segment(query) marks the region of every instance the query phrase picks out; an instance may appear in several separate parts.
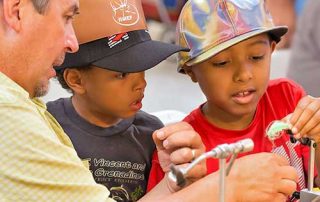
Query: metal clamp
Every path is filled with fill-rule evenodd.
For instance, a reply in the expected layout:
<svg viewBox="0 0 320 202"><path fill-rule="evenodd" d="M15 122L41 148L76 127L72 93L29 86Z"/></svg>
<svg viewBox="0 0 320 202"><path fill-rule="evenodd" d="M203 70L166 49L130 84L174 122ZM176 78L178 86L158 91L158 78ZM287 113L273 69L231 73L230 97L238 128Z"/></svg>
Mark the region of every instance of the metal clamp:
<svg viewBox="0 0 320 202"><path fill-rule="evenodd" d="M177 186L182 187L186 185L186 178L189 171L195 166L204 160L208 158L214 158L219 159L219 201L222 202L224 201L225 191L225 178L229 173L234 161L239 153L247 152L253 150L254 144L252 140L248 138L231 144L223 144L219 145L210 151L203 154L190 163L187 167L183 168L179 168L171 165L171 170L168 176L170 180L176 182ZM225 167L226 163L226 159L230 157L231 156L230 162L227 168Z"/></svg>

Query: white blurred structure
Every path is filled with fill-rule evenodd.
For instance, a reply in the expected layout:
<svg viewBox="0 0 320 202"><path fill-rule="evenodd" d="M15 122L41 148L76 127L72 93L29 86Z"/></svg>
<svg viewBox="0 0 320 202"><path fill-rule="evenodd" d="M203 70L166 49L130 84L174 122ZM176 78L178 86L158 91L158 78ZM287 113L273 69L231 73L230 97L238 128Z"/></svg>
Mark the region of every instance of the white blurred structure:
<svg viewBox="0 0 320 202"><path fill-rule="evenodd" d="M280 49L282 50L275 51L272 56L271 64L271 68L270 79L280 78L282 77L286 77L287 72L289 64L290 55L291 51L290 49Z"/></svg>

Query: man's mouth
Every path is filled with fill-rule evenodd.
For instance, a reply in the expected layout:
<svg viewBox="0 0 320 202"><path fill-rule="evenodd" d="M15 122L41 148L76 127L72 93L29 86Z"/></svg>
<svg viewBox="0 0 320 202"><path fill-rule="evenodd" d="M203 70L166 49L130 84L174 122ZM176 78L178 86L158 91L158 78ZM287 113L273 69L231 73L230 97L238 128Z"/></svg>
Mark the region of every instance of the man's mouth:
<svg viewBox="0 0 320 202"><path fill-rule="evenodd" d="M65 58L65 54L63 54L63 55L59 57L59 58L54 61L53 65L54 67L61 66L63 63Z"/></svg>

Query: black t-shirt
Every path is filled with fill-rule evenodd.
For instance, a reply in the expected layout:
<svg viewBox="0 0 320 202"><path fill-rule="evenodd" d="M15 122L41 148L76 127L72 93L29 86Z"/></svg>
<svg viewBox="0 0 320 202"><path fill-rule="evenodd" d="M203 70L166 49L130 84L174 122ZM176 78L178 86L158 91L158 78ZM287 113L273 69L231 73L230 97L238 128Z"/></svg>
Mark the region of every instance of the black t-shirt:
<svg viewBox="0 0 320 202"><path fill-rule="evenodd" d="M155 145L152 139L152 135L153 131L162 127L163 125L159 119L140 110L135 116L123 120L117 124L107 128L96 126L90 123L78 115L73 106L70 98L62 98L55 101L47 103L48 111L55 117L71 140L80 158L84 160L88 160L90 165L90 169L96 182L105 185L110 191L113 198L118 201L136 201L145 194L151 163L152 155L155 148Z"/></svg>

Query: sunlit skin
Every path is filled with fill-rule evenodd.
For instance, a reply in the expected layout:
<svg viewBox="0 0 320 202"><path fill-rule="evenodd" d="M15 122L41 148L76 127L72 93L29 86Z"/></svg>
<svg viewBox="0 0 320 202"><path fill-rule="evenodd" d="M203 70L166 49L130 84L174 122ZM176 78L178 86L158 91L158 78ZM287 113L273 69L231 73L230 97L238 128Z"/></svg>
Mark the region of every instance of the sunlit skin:
<svg viewBox="0 0 320 202"><path fill-rule="evenodd" d="M64 73L64 77L69 86L75 92L72 98L72 102L77 112L84 118L92 124L102 127L107 127L115 124L122 119L131 117L142 108L142 100L144 96L144 91L147 85L144 76L144 72L134 73L122 73L108 70L96 67L92 67L91 69L85 71L81 71L74 69L66 69Z"/></svg>
<svg viewBox="0 0 320 202"><path fill-rule="evenodd" d="M21 0L14 6L9 20L10 26L14 32L11 32L10 39L11 43L14 48L8 49L7 58L16 58L13 60L9 60L10 64L3 64L1 71L11 78L28 92L30 97L36 97L44 95L48 90L49 79L55 76L55 72L53 67L62 64L66 52L76 52L78 49L78 43L72 25L72 18L78 13L79 3L77 0L50 0L47 8L43 14L38 13L30 0Z"/></svg>
<svg viewBox="0 0 320 202"><path fill-rule="evenodd" d="M250 38L231 47L225 50L203 62L186 68L186 72L194 82L198 82L200 87L207 98L207 103L202 107L202 111L209 122L221 128L233 130L240 130L246 128L250 123L254 116L258 102L264 93L268 85L270 70L270 63L271 55L276 46L275 42L271 40L267 34L262 34L257 36Z"/></svg>

